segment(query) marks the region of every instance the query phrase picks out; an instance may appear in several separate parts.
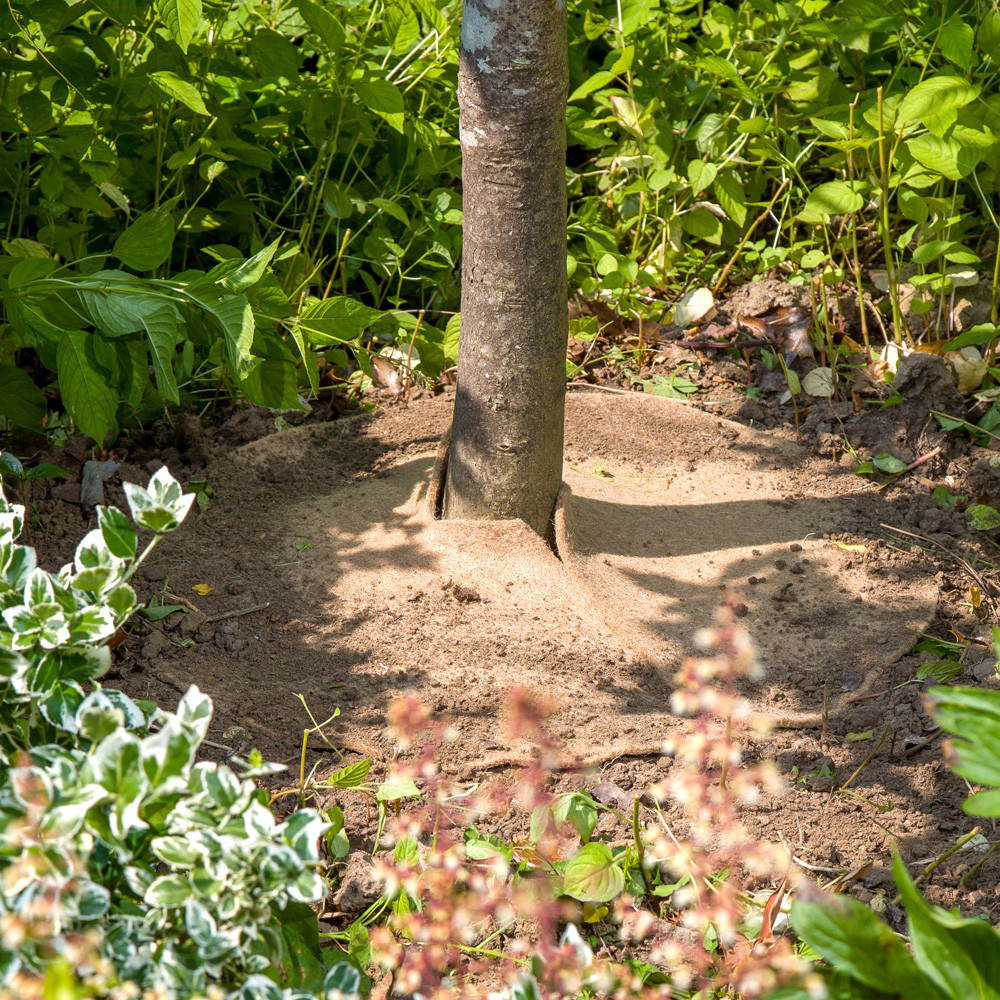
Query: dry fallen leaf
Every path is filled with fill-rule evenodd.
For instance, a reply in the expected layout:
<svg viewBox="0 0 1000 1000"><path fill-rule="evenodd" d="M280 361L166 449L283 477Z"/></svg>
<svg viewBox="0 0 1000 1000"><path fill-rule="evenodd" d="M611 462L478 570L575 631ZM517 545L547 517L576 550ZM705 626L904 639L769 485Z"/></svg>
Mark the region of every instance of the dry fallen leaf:
<svg viewBox="0 0 1000 1000"><path fill-rule="evenodd" d="M838 541L833 541L832 544L836 547L848 552L857 553L864 553L868 551L868 549L865 545L857 544L851 544Z"/></svg>
<svg viewBox="0 0 1000 1000"><path fill-rule="evenodd" d="M809 395L820 398L832 397L836 390L836 377L832 369L828 367L817 367L806 374L801 381L802 389Z"/></svg>

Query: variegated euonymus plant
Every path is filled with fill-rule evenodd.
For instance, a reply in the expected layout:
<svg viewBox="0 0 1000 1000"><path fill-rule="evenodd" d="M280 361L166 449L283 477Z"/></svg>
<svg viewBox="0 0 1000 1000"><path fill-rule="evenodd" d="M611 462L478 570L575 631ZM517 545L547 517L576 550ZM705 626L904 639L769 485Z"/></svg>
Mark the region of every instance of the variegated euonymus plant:
<svg viewBox="0 0 1000 1000"><path fill-rule="evenodd" d="M134 525L118 509L98 507L98 526L80 542L73 561L52 574L36 566L34 549L17 544L25 510L0 494L0 998L164 997L291 998L355 994L360 983L356 971L343 962L326 971L319 954L315 913L308 907L326 892L318 868L317 839L327 826L315 810L301 809L279 824L252 779L276 769L259 761L237 763L242 772L196 759L213 711L210 698L192 686L173 714L97 683L111 662L107 642L138 604L129 579L157 541L180 524L194 499L162 468L144 489L127 483L125 489L134 524L155 534L140 554Z"/></svg>

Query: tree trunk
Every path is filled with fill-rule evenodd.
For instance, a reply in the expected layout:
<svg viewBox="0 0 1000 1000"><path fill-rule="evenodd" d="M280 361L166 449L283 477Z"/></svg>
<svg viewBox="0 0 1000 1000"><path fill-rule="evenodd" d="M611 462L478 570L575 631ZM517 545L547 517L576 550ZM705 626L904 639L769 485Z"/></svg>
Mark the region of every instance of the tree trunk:
<svg viewBox="0 0 1000 1000"><path fill-rule="evenodd" d="M542 537L550 537L556 496L561 485L567 342L566 209L565 170L568 78L566 0L464 0L458 87L464 199L462 301L457 390L444 501L445 517L478 519L521 518Z"/></svg>

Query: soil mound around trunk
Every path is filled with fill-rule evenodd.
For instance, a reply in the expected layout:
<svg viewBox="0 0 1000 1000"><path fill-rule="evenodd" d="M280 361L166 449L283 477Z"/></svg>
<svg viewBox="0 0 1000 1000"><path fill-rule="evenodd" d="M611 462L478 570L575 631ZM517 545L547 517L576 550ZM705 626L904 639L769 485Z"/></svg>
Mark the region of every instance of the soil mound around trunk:
<svg viewBox="0 0 1000 1000"><path fill-rule="evenodd" d="M411 693L454 724L442 765L465 774L532 759L534 746L505 735L506 696L513 687L529 688L553 707L551 726L566 763L600 763L618 756L654 755L683 721L669 714L670 674L690 648L693 631L710 623L724 591L738 590L746 607L745 622L759 645L768 680L753 696L780 723L817 726L825 684L829 686L832 726L863 724L865 702L852 714L847 696L878 684L936 611L934 579L883 538L892 509L837 466L776 438L668 401L635 395L611 398L572 395L567 403L566 483L558 519L561 560L521 523L434 520L435 457L451 408L433 399L334 424L293 429L264 438L216 461L206 475L218 498L197 521L164 544L146 575L187 596L198 583L213 587L181 625L188 648L147 650L143 672L128 679L133 694L150 696L161 683L182 690L194 681L214 698L221 732L240 732L270 759L296 761L304 727L339 713L325 731L338 746L387 761L394 752L384 728L388 704ZM266 601L268 608L235 616Z"/></svg>

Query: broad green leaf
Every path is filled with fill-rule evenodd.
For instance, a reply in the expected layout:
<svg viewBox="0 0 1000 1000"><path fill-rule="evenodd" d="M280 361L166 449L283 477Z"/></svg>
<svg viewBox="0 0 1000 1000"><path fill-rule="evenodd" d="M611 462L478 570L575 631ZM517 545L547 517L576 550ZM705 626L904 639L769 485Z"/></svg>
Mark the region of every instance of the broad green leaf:
<svg viewBox="0 0 1000 1000"><path fill-rule="evenodd" d="M722 231L722 221L712 212L705 208L699 207L683 214L680 219L681 225L684 231L697 238L704 239L709 242L717 245L721 243Z"/></svg>
<svg viewBox="0 0 1000 1000"><path fill-rule="evenodd" d="M928 219L929 211L926 198L910 188L900 188L897 193L897 203L903 215L914 222L923 223Z"/></svg>
<svg viewBox="0 0 1000 1000"><path fill-rule="evenodd" d="M714 163L702 160L691 160L687 166L687 173L693 194L697 196L714 182L718 173L718 169Z"/></svg>
<svg viewBox="0 0 1000 1000"><path fill-rule="evenodd" d="M980 20L976 35L976 42L977 48L982 55L990 58L996 63L1000 58L1000 13L996 10L989 10Z"/></svg>
<svg viewBox="0 0 1000 1000"><path fill-rule="evenodd" d="M376 794L377 800L381 802L395 801L409 797L419 797L420 793L419 789L411 778L404 778L390 773L389 778L378 787Z"/></svg>
<svg viewBox="0 0 1000 1000"><path fill-rule="evenodd" d="M924 974L947 996L955 998L980 998L984 1000L998 1000L1000 996L1000 931L985 921L960 917L928 904L913 884L901 859L897 854L894 859L893 874L906 910L914 959Z"/></svg>
<svg viewBox="0 0 1000 1000"><path fill-rule="evenodd" d="M975 530L989 531L1000 527L1000 512L990 506L981 504L969 505L965 512L970 524Z"/></svg>
<svg viewBox="0 0 1000 1000"><path fill-rule="evenodd" d="M863 196L844 181L831 181L819 185L810 192L803 209L799 214L799 218L807 222L824 222L834 215L843 215L859 211L864 203Z"/></svg>
<svg viewBox="0 0 1000 1000"><path fill-rule="evenodd" d="M219 283L229 291L235 293L242 293L260 281L279 246L281 241L280 237L241 264L237 269L221 279Z"/></svg>
<svg viewBox="0 0 1000 1000"><path fill-rule="evenodd" d="M845 973L858 982L892 996L904 996L911 1000L944 1000L945 996L924 976L909 953L903 940L889 929L872 910L856 900L844 895L830 895L809 903L796 900L792 905L791 922L796 934L827 961L837 971Z"/></svg>
<svg viewBox="0 0 1000 1000"><path fill-rule="evenodd" d="M367 777L371 767L371 759L366 759L346 766L329 776L326 783L331 787L346 788L356 787L364 782Z"/></svg>
<svg viewBox="0 0 1000 1000"><path fill-rule="evenodd" d="M161 207L141 216L121 233L114 245L113 254L128 266L138 271L152 271L166 261L170 254L174 237L174 224L170 212Z"/></svg>
<svg viewBox="0 0 1000 1000"><path fill-rule="evenodd" d="M400 55L409 50L418 40L420 36L420 22L409 0L386 0L383 16L383 29L393 52Z"/></svg>
<svg viewBox="0 0 1000 1000"><path fill-rule="evenodd" d="M298 327L303 331L306 341L315 346L325 346L353 341L369 326L382 316L382 312L367 306L348 296L335 296L308 305L299 318Z"/></svg>
<svg viewBox="0 0 1000 1000"><path fill-rule="evenodd" d="M199 26L202 18L202 5L201 0L156 0L157 11L173 37L180 47L186 54L188 46Z"/></svg>
<svg viewBox="0 0 1000 1000"><path fill-rule="evenodd" d="M610 849L605 843L593 842L584 845L581 849L566 865L564 870L563 893L582 902L607 902L619 896L625 887L624 875L619 865L615 862Z"/></svg>
<svg viewBox="0 0 1000 1000"><path fill-rule="evenodd" d="M732 171L725 171L717 176L714 181L713 190L720 206L726 214L738 227L742 228L745 222L747 214L746 195L742 184Z"/></svg>
<svg viewBox="0 0 1000 1000"><path fill-rule="evenodd" d="M946 139L927 132L907 139L906 148L916 161L924 167L951 180L959 180L971 173L982 158L983 150L978 144L967 144L960 141L953 134Z"/></svg>
<svg viewBox="0 0 1000 1000"><path fill-rule="evenodd" d="M108 383L108 375L96 366L89 348L89 341L98 334L87 334L78 330L68 330L63 333L57 348L57 360L60 394L68 412L82 432L102 445L109 430L117 409L118 401L116 390Z"/></svg>
<svg viewBox="0 0 1000 1000"><path fill-rule="evenodd" d="M178 101L197 114L208 116L209 112L198 90L189 82L168 71L158 71L150 74L150 79L169 97Z"/></svg>
<svg viewBox="0 0 1000 1000"><path fill-rule="evenodd" d="M890 474L896 474L905 471L908 467L907 463L896 457L888 453L883 453L874 457L872 461L875 468Z"/></svg>
<svg viewBox="0 0 1000 1000"><path fill-rule="evenodd" d="M972 61L974 34L972 26L955 13L942 25L938 38L938 46L943 55L963 72L969 71Z"/></svg>
<svg viewBox="0 0 1000 1000"><path fill-rule="evenodd" d="M91 4L97 9L120 24L127 25L135 19L136 13L136 0L90 0Z"/></svg>
<svg viewBox="0 0 1000 1000"><path fill-rule="evenodd" d="M630 94L612 93L609 98L609 102L621 127L638 138L643 138L643 129L641 123L643 108Z"/></svg>
<svg viewBox="0 0 1000 1000"><path fill-rule="evenodd" d="M296 5L303 20L315 35L321 40L328 50L335 52L343 45L345 38L344 30L337 18L318 3L314 3L309 0L297 0Z"/></svg>
<svg viewBox="0 0 1000 1000"><path fill-rule="evenodd" d="M598 813L595 801L588 793L580 792L574 792L559 797L553 805L553 817L558 825L569 821L584 843L589 840L597 823Z"/></svg>
<svg viewBox="0 0 1000 1000"><path fill-rule="evenodd" d="M295 366L290 359L264 358L251 370L247 377L239 382L239 386L253 404L277 410L303 409L298 396L298 382Z"/></svg>
<svg viewBox="0 0 1000 1000"><path fill-rule="evenodd" d="M581 99L609 84L616 79L616 75L605 70L601 70L589 75L572 93L569 97L567 102L572 103Z"/></svg>
<svg viewBox="0 0 1000 1000"><path fill-rule="evenodd" d="M308 988L310 993L317 993L316 987L321 984L326 968L320 947L319 928L314 910L305 902L291 902L280 909L275 909L274 918L283 943L283 952L286 966L284 972L289 988Z"/></svg>
<svg viewBox="0 0 1000 1000"><path fill-rule="evenodd" d="M957 246L954 242L946 240L932 240L918 246L912 253L912 259L915 264L926 264L936 259L942 255L945 250Z"/></svg>
<svg viewBox="0 0 1000 1000"><path fill-rule="evenodd" d="M46 401L30 376L18 367L0 364L0 415L15 426L32 431L40 431L47 407Z"/></svg>
<svg viewBox="0 0 1000 1000"><path fill-rule="evenodd" d="M1000 331L993 323L983 323L970 328L948 343L948 349L953 350L959 350L966 346L980 346L988 343L1000 336Z"/></svg>
<svg viewBox="0 0 1000 1000"><path fill-rule="evenodd" d="M401 92L391 81L383 79L362 78L354 81L354 88L365 108L382 118L398 132L403 132L404 110L404 101Z"/></svg>
<svg viewBox="0 0 1000 1000"><path fill-rule="evenodd" d="M250 349L253 342L255 327L252 309L245 295L233 295L215 299L208 295L202 296L202 288L188 288L188 294L192 301L201 307L217 321L223 332L227 362L238 380L244 380L261 360L251 356Z"/></svg>
<svg viewBox="0 0 1000 1000"><path fill-rule="evenodd" d="M940 114L948 110L961 108L975 100L979 95L981 88L979 84L971 84L961 76L941 75L926 79L919 83L902 99L896 110L896 121L898 125L922 122L925 115Z"/></svg>
<svg viewBox="0 0 1000 1000"><path fill-rule="evenodd" d="M24 469L23 465L17 457L11 452L7 451L3 451L0 455L0 473L10 474L16 477L21 477L24 473Z"/></svg>
<svg viewBox="0 0 1000 1000"><path fill-rule="evenodd" d="M86 286L80 289L79 295L93 322L108 336L118 337L142 331L142 316L169 303L144 285L141 278L128 272L120 270L101 270L90 276Z"/></svg>
<svg viewBox="0 0 1000 1000"><path fill-rule="evenodd" d="M172 308L165 305L142 317L142 321L150 345L152 361L157 388L163 398L175 404L179 404L180 400L178 387L174 371L174 358L179 336L177 318Z"/></svg>

